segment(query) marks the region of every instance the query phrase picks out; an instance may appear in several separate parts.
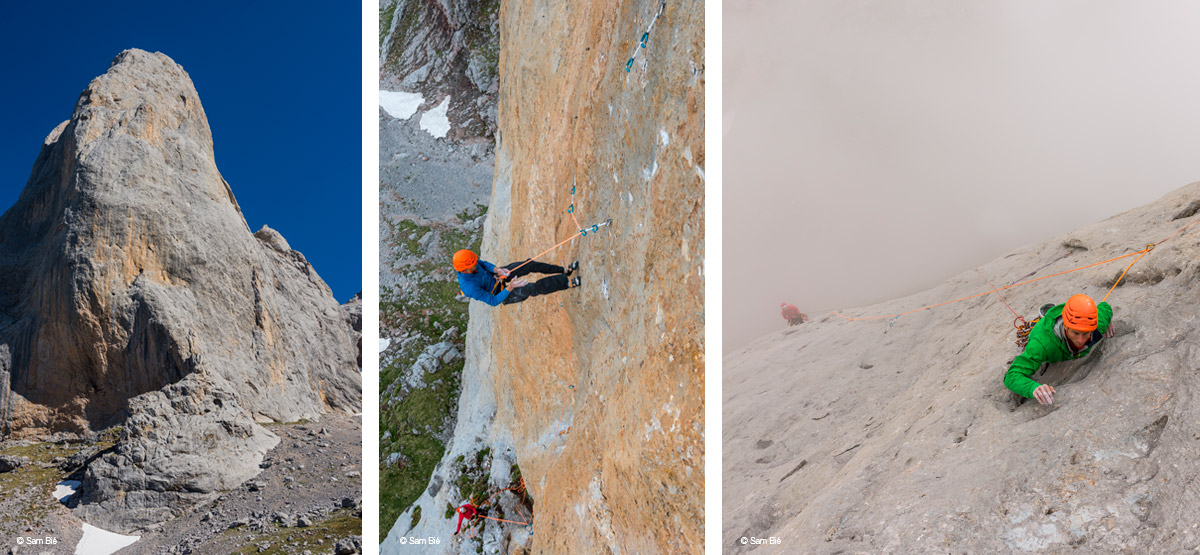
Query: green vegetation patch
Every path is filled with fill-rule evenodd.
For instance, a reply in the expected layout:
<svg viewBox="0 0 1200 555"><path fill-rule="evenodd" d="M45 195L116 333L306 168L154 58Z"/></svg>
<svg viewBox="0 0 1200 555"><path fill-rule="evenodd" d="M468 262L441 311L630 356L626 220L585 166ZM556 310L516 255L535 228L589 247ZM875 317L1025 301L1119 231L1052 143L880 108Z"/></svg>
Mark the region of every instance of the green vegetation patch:
<svg viewBox="0 0 1200 555"><path fill-rule="evenodd" d="M397 16L401 18L393 31L391 46L385 54L383 69L388 70L394 73L399 71L399 57L407 48L414 35L414 31L424 2L410 1L405 3L403 11ZM381 29L381 35L386 36L387 29ZM392 10L392 18L396 17L394 4ZM389 29L391 22L389 20Z"/></svg>
<svg viewBox="0 0 1200 555"><path fill-rule="evenodd" d="M420 497L434 469L445 453L445 446L436 435L457 405L463 360L445 366L425 376L425 388L417 388L398 403L382 408L380 424L381 433L391 432L387 440L380 439L380 454L385 458L392 453L400 453L403 458L395 465L382 464L380 468L380 522L390 525L380 527L380 541L385 537L390 526L401 514ZM419 516L414 514L414 526Z"/></svg>
<svg viewBox="0 0 1200 555"><path fill-rule="evenodd" d="M465 500L469 499L478 504L487 500L491 494L488 482L492 460L490 448L485 448L476 452L473 458L469 460L460 456L456 463L459 475L454 484L459 494L459 498Z"/></svg>
<svg viewBox="0 0 1200 555"><path fill-rule="evenodd" d="M230 553L238 555L281 555L298 553L307 550L317 553L333 553L336 542L345 538L362 534L362 518L349 509L340 509L330 514L329 518L316 523L312 526L301 528L297 527L285 528L276 523L273 530L248 540L244 538L246 530L240 527L228 530L222 533L221 538L242 537L246 544ZM258 546L265 542L271 544L268 549L260 551Z"/></svg>
<svg viewBox="0 0 1200 555"><path fill-rule="evenodd" d="M443 231L440 241L443 246L443 251L452 253L462 249L468 249L477 253L481 252L482 233L481 229L473 232L457 228L450 228ZM471 221L487 213L487 206L477 204L474 209L466 209L455 216L462 222Z"/></svg>
<svg viewBox="0 0 1200 555"><path fill-rule="evenodd" d="M390 246L397 250L401 255L407 256L411 256L420 254L420 250L419 239L432 230L432 228L420 225L414 222L407 220L402 220L394 223L387 220L391 233L391 237Z"/></svg>
<svg viewBox="0 0 1200 555"><path fill-rule="evenodd" d="M422 384L400 397L394 390L390 397L383 399L380 414L380 523L380 541L384 538L391 524L419 498L445 452L445 445L438 439L457 408L464 362L460 360L425 375ZM463 340L468 322L468 304L458 299L460 289L448 260L424 260L409 263L406 272L409 282L417 284L403 289L381 287L380 322L385 335L411 337L400 350L390 353L380 371L380 387L384 392L411 367L426 348L439 342L447 330L455 328L459 333L450 340L461 352L465 348ZM421 255L419 239L432 230L437 232L439 252L450 253L465 248L479 252L482 239L482 230L469 231L450 225L436 223L428 227L409 221L401 221L391 225L391 246L404 254ZM455 215L460 222L467 222L486 214L487 206L477 204ZM400 453L400 459L388 465L387 458L391 453ZM420 514L414 511L412 524L419 522Z"/></svg>
<svg viewBox="0 0 1200 555"><path fill-rule="evenodd" d="M410 344L406 350L411 360L394 360L393 366L405 362L410 364L426 346L437 343L444 332L452 327L457 328L460 334L465 333L467 320L467 303L457 300L460 290L457 280L428 280L420 283L406 291L400 292L385 286L381 292L380 311L381 326L387 329L399 329L410 335L415 332L421 336L422 345ZM385 386L395 379L384 374L381 384Z"/></svg>
<svg viewBox="0 0 1200 555"><path fill-rule="evenodd" d="M386 38L395 14L396 4L395 2L391 3L380 12L379 19L379 45L382 46Z"/></svg>
<svg viewBox="0 0 1200 555"><path fill-rule="evenodd" d="M40 443L7 447L0 450L0 455L28 458L29 462L11 471L0 474L0 499L7 503L15 502L16 518L0 523L0 533L14 534L26 528L39 529L44 520L58 503L52 495L57 484L67 477L55 464L54 459L68 457L92 445L98 446L102 450L110 448L116 443L121 431L120 426L103 431L96 443Z"/></svg>

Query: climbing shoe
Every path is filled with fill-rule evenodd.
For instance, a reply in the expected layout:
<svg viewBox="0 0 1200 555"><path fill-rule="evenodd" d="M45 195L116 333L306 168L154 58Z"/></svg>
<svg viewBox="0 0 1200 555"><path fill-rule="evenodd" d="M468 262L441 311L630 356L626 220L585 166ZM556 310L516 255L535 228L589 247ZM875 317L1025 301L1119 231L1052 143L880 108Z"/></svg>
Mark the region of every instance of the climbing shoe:
<svg viewBox="0 0 1200 555"><path fill-rule="evenodd" d="M570 282L570 286L573 288L575 287L579 287L581 283L581 278L577 276L577 277L572 278Z"/></svg>
<svg viewBox="0 0 1200 555"><path fill-rule="evenodd" d="M567 268L565 275L570 276L574 271L578 269L579 263L578 261L573 261Z"/></svg>

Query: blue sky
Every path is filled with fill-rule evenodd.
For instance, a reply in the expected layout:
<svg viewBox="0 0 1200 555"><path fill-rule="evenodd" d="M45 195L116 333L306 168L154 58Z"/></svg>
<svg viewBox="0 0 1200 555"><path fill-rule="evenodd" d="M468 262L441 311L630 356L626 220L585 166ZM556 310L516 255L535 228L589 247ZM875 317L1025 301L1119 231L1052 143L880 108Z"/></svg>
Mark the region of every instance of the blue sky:
<svg viewBox="0 0 1200 555"><path fill-rule="evenodd" d="M284 3L240 2L126 2L119 8L103 8L97 3L28 3L7 6L0 24L0 45L6 54L0 74L0 207L4 212L16 201L28 178L43 138L59 123L69 118L78 95L93 78L105 72L114 56L129 47L165 53L185 68L194 82L212 128L217 166L231 185L251 229L266 225L280 231L294 249L303 253L342 303L362 289L361 208L361 6L357 4L300 1Z"/></svg>

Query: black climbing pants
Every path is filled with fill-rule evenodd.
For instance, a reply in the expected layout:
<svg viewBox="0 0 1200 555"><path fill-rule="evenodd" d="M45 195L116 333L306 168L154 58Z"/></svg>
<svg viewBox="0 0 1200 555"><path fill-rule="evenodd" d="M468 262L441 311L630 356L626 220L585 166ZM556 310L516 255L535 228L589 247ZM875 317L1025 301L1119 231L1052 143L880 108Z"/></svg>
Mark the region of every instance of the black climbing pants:
<svg viewBox="0 0 1200 555"><path fill-rule="evenodd" d="M503 267L512 271L508 279L514 279L531 273L554 274L522 287L511 289L508 296L501 304L515 304L534 296L543 295L567 289L569 285L569 281L566 275L566 269L560 266L534 261L517 261Z"/></svg>

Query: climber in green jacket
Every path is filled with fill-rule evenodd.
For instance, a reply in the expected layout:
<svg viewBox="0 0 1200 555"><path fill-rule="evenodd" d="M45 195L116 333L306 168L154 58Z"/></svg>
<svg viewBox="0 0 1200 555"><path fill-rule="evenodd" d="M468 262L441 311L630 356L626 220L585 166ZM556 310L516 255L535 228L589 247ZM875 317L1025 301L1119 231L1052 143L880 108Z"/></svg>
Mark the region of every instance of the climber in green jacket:
<svg viewBox="0 0 1200 555"><path fill-rule="evenodd" d="M1052 404L1055 391L1052 385L1036 383L1031 377L1043 364L1078 359L1090 354L1103 339L1112 335L1113 331L1112 323L1113 309L1107 302L1097 304L1088 295L1078 294L1073 296L1065 303L1045 310L1043 316L1030 331L1024 352L1014 359L1003 380L1006 387L1024 398L1034 398L1043 405Z"/></svg>

